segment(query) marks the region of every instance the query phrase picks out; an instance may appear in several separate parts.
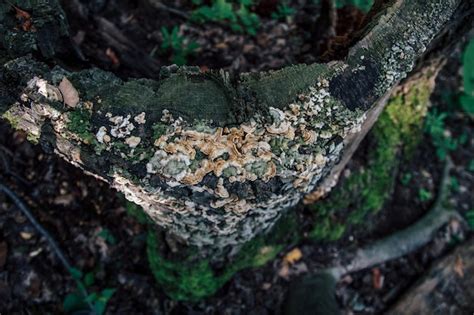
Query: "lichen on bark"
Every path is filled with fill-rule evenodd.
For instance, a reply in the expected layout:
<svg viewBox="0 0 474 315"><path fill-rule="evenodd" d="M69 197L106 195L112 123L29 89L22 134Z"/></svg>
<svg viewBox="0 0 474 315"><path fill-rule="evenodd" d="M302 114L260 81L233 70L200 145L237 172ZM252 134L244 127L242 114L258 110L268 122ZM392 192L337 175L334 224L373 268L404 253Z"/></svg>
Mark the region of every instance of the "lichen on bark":
<svg viewBox="0 0 474 315"><path fill-rule="evenodd" d="M287 208L297 203L303 195L311 191L337 162L343 152L344 138L359 131L367 110L410 70L417 59L451 16L459 1L432 1L428 4L413 0L397 1L385 11L363 39L351 49L345 60L322 65L299 65L272 72L233 78L224 72L201 73L194 68L164 68L159 81L143 79L122 80L111 74L95 69L72 72L56 67L52 69L29 58L21 58L5 64L1 80L4 86L16 85L10 93L16 101L10 104L9 113L26 113L16 125L53 146L59 155L109 183L145 209L154 221L177 235L183 242L197 246L223 249L229 245L239 246L272 226ZM66 102L61 103L55 92L65 77L80 96L77 106L67 106ZM59 9L43 24L37 24L38 29L52 27L65 28L60 19L64 16ZM35 2L30 12L40 17L46 8L55 8L57 1ZM11 7L0 13L0 17L11 22L4 24L8 32L14 28ZM52 125L54 136L41 134L43 124ZM10 100L2 97L2 105ZM31 44L25 53L35 48ZM55 49L45 49L45 54Z"/></svg>

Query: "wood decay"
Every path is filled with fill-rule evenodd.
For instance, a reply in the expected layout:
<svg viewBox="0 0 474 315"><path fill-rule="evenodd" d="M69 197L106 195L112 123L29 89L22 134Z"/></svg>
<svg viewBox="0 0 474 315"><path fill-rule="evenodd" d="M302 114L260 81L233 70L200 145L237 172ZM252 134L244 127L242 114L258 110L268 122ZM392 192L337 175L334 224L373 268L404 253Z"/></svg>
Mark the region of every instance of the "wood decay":
<svg viewBox="0 0 474 315"><path fill-rule="evenodd" d="M398 0L380 14L362 39L351 48L345 60L322 64L292 66L275 72L231 78L224 72L202 74L194 68L163 68L160 82L148 80L131 80L124 82L109 73L93 70L72 73L57 67L51 70L27 57L12 60L4 65L3 86L16 82L23 87L13 98L4 98L1 106L9 108L4 115L16 128L26 130L30 139L49 144L63 158L97 177L106 181L126 195L128 199L142 206L155 222L173 233L186 244L216 248L245 243L255 235L270 228L286 209L294 205L306 194L312 191L338 162L345 149L344 140L360 131L369 111L414 67L416 61L452 16L461 1L455 0L418 1L414 0ZM64 79L70 81L80 98L61 108L53 105L64 99L58 86ZM90 124L86 131L90 137L70 128L74 116L84 111L90 122L79 120L84 124ZM158 136L152 132L160 127ZM58 3L48 0L52 7Z"/></svg>

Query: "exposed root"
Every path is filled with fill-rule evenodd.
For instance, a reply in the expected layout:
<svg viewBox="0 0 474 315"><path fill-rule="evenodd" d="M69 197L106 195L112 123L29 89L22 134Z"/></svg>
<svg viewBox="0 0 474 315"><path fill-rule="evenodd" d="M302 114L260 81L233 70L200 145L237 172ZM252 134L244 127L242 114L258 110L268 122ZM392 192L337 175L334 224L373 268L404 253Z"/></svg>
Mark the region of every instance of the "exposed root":
<svg viewBox="0 0 474 315"><path fill-rule="evenodd" d="M459 213L444 206L449 188L449 173L453 164L449 159L444 168L438 196L431 210L422 218L414 224L401 231L397 232L366 247L358 249L354 254L352 259L347 263L321 270L316 270L314 274L299 279L293 284L295 288L302 287L294 292L290 290L286 305L285 314L339 314L337 301L333 298L336 284L342 276L386 262L406 255L413 252L427 244L432 240L434 234L444 225L454 219L460 222L465 222ZM306 291L311 291L311 297L301 294L301 290ZM313 299L320 296L325 298ZM301 299L302 295L308 298Z"/></svg>
<svg viewBox="0 0 474 315"><path fill-rule="evenodd" d="M415 251L430 242L434 234L438 230L444 225L455 219L461 222L465 220L455 211L444 207L444 202L448 193L449 187L449 172L452 167L452 163L449 159L445 165L441 182L438 196L431 210L422 218L414 224L405 229L393 234L366 247L358 249L353 258L346 264L329 268L323 271L330 274L336 279L346 274L362 270L378 264L404 256Z"/></svg>

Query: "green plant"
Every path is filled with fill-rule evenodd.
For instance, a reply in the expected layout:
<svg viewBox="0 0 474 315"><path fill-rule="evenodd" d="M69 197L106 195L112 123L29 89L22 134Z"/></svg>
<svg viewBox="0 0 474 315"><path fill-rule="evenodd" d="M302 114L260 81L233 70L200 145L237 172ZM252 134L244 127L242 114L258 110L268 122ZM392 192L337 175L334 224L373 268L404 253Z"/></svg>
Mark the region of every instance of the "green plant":
<svg viewBox="0 0 474 315"><path fill-rule="evenodd" d="M453 192L459 192L460 188L460 185L458 179L456 177L452 176L450 180L450 187Z"/></svg>
<svg viewBox="0 0 474 315"><path fill-rule="evenodd" d="M117 243L116 239L110 231L110 230L103 228L98 234L98 236L102 238L108 243L112 245L114 245Z"/></svg>
<svg viewBox="0 0 474 315"><path fill-rule="evenodd" d="M161 32L163 40L161 45L162 53L170 53L172 62L178 65L183 65L187 63L187 58L191 55L195 53L199 46L196 42L190 41L185 37L179 33L179 26L174 26L171 31L164 27L161 28Z"/></svg>
<svg viewBox="0 0 474 315"><path fill-rule="evenodd" d="M454 139L450 134L446 132L445 120L449 115L445 112L438 112L435 108L433 111L429 112L425 122L425 130L431 137L434 146L435 146L437 155L441 160L445 160L448 154L452 151L456 150L460 142L462 142L462 139Z"/></svg>
<svg viewBox="0 0 474 315"><path fill-rule="evenodd" d="M97 292L87 293L87 290L94 284L95 280L94 274L90 272L84 275L80 270L73 268L69 271L76 282L77 288L74 292L67 294L63 302L63 309L65 313L70 313L87 310L91 311L96 315L101 315L105 313L108 302L115 292L117 290L113 288L107 288Z"/></svg>
<svg viewBox="0 0 474 315"><path fill-rule="evenodd" d="M474 159L472 159L472 161L471 159L467 168L468 171L473 172L474 172Z"/></svg>
<svg viewBox="0 0 474 315"><path fill-rule="evenodd" d="M197 22L202 23L210 21L217 22L227 21L232 29L232 30L240 32L246 32L252 35L256 35L260 23L260 19L255 13L251 12L252 0L238 0L233 3L226 0L213 0L211 5L200 6L192 12L192 19ZM197 2L200 4L201 0Z"/></svg>
<svg viewBox="0 0 474 315"><path fill-rule="evenodd" d="M471 210L466 213L466 216L469 227L472 229L470 230L474 230L474 209Z"/></svg>
<svg viewBox="0 0 474 315"><path fill-rule="evenodd" d="M284 3L277 5L277 9L276 11L272 13L271 17L276 20L282 20L295 14L296 10L285 3Z"/></svg>
<svg viewBox="0 0 474 315"><path fill-rule="evenodd" d="M474 40L471 40L464 52L463 57L463 73L464 91L460 98L460 102L463 109L469 114L474 114Z"/></svg>
<svg viewBox="0 0 474 315"><path fill-rule="evenodd" d="M420 188L418 192L418 196L420 201L422 202L426 202L431 200L432 198L432 193L429 191L423 188Z"/></svg>
<svg viewBox="0 0 474 315"><path fill-rule="evenodd" d="M403 174L403 175L400 180L403 185L406 186L409 184L413 176L411 173L407 173Z"/></svg>

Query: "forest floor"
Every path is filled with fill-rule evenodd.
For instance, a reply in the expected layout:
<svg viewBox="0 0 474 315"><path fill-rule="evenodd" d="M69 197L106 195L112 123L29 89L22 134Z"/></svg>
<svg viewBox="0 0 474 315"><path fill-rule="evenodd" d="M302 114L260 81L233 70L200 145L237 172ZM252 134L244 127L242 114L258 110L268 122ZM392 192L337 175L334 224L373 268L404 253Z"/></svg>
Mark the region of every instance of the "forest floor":
<svg viewBox="0 0 474 315"><path fill-rule="evenodd" d="M12 131L5 123L0 122L0 181L14 191L29 207L36 218L51 234L74 266L88 275L90 292L100 292L106 288L117 289L106 305L108 314L279 314L290 284L299 276L325 266L330 262L341 258L344 249L357 248L412 224L429 210L436 196L443 166L430 135L426 134L412 161L400 168L392 196L381 211L366 218L369 227L349 227L340 240L320 242L304 240L295 246L286 249L274 260L262 267L239 272L214 296L197 303L171 301L156 283L148 265L146 250L146 226L127 214L124 198L95 178L88 176L59 158L28 142L24 134ZM200 24L176 22L181 17L163 10L163 15L154 15L147 5L130 6L126 0L120 7L99 5L107 1L93 1L86 5L77 0L67 2L67 13L78 16L70 23L76 32L75 41L85 57L83 65L93 64L126 76L157 77L160 66L167 64L184 51L163 49L164 33L160 29L165 26L172 32L173 25L179 25L181 50L189 46L191 39L200 45L191 52L185 52L186 62L205 69L223 68L240 72L276 69L288 64L321 60L331 44L328 38L315 41L325 31L311 32L309 26L325 15L318 6L302 9L305 1L291 1L296 10L292 16L280 19L270 18L274 9L258 8L261 20L257 36L239 33L220 23ZM66 296L76 290L76 283L59 262L45 241L11 200L0 193L0 314L61 314ZM344 277L337 285L337 297L346 314L379 314L388 308L423 274L434 260L449 252L465 236L463 228L453 222L438 232L431 243L418 251L398 259ZM450 174L450 206L465 214L474 209L474 122L457 106L456 97L460 90L461 48L457 48L438 77L431 113L447 113L441 124L449 138L465 140L447 150L455 165ZM346 37L362 25L364 14L356 9L339 11L342 26L337 26L337 34ZM370 137L364 141L345 172L340 184L361 166L372 145ZM299 205L295 210L310 223L314 219L307 206ZM177 1L174 7L187 14L192 5L187 1ZM290 252L299 257L289 266L286 262ZM144 64L138 68L133 66L141 57ZM319 22L322 30L325 24L323 17Z"/></svg>

